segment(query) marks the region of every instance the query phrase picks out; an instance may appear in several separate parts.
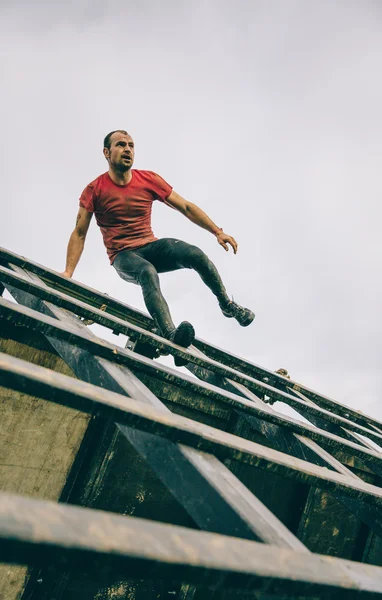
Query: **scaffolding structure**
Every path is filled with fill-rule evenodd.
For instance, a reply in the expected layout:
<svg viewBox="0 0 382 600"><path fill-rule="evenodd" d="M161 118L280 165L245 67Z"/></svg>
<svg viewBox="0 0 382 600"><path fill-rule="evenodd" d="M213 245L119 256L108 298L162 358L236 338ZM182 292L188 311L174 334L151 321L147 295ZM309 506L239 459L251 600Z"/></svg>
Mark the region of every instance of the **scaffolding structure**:
<svg viewBox="0 0 382 600"><path fill-rule="evenodd" d="M382 597L382 422L317 393L303 385L198 339L186 350L158 336L150 316L5 249L0 249L0 292L9 291L14 301L0 297L0 383L2 436L0 474L0 600L175 600L316 598ZM125 348L97 337L87 326L92 322L129 337ZM163 352L186 360L190 375L154 360ZM279 401L292 407L304 420L287 416L277 410Z"/></svg>

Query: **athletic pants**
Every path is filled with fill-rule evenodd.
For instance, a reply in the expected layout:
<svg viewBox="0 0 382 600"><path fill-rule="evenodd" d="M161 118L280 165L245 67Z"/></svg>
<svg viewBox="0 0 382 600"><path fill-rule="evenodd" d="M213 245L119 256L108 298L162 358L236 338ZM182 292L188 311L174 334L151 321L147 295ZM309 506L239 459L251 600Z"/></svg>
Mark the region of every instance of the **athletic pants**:
<svg viewBox="0 0 382 600"><path fill-rule="evenodd" d="M168 305L161 291L158 273L168 272L184 268L194 269L216 297L222 307L226 306L229 301L224 285L216 268L203 251L195 246L174 238L162 238L137 249L120 251L114 261L113 265L121 278L127 281L141 286L146 307L164 337L169 338L175 330L175 326L172 320Z"/></svg>

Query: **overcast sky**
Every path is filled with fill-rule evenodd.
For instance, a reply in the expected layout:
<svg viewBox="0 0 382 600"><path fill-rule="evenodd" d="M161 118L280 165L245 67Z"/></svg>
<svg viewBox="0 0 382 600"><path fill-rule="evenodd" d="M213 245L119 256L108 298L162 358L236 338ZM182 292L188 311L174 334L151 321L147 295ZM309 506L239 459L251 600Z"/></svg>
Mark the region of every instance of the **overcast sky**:
<svg viewBox="0 0 382 600"><path fill-rule="evenodd" d="M102 153L102 139L111 130L122 127L130 132L136 143L136 167L158 172L183 196L201 206L215 222L239 241L239 254L225 254L213 237L167 207L155 202L152 225L157 236L178 237L202 247L218 266L230 295L256 312L256 322L246 329L222 316L213 297L194 272L186 271L162 275L162 286L177 323L186 318L194 324L198 336L271 369L286 367L294 379L363 411L382 418L381 319L382 3L377 0L246 0L237 1L73 0L65 2L2 0L0 38L2 95L1 112L2 216L0 222L0 245L59 271L64 270L67 241L74 225L80 192L92 180L108 168ZM120 280L109 264L97 225L93 221L75 278L143 310L141 290Z"/></svg>

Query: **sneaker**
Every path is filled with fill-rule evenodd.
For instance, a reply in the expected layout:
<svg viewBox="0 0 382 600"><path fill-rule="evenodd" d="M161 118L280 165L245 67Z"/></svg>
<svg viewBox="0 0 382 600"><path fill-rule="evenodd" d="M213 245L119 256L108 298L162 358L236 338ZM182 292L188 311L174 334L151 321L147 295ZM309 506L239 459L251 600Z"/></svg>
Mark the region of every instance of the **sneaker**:
<svg viewBox="0 0 382 600"><path fill-rule="evenodd" d="M183 347L188 348L193 342L195 338L195 331L193 326L188 321L183 321L176 329L171 336L170 339L173 343ZM184 358L175 356L174 361L176 366L182 366L186 365L189 361Z"/></svg>
<svg viewBox="0 0 382 600"><path fill-rule="evenodd" d="M249 309L241 306L232 300L227 305L223 307L220 305L223 315L228 318L235 318L238 323L242 326L245 327L251 324L255 317L255 314Z"/></svg>

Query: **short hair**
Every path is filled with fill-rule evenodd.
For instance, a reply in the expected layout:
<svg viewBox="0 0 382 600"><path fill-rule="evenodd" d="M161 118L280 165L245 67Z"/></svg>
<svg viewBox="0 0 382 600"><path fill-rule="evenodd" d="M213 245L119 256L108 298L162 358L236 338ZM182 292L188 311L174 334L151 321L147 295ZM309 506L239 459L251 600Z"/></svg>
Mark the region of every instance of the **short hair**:
<svg viewBox="0 0 382 600"><path fill-rule="evenodd" d="M109 149L110 149L111 143L111 138L113 134L118 132L123 134L126 135L130 135L124 130L116 130L107 134L105 138L104 139L103 147Z"/></svg>

